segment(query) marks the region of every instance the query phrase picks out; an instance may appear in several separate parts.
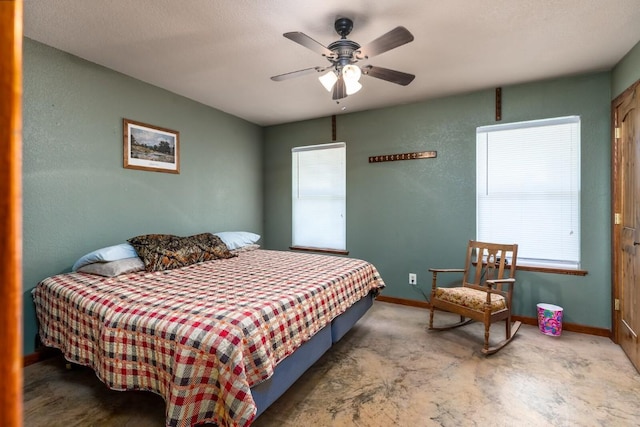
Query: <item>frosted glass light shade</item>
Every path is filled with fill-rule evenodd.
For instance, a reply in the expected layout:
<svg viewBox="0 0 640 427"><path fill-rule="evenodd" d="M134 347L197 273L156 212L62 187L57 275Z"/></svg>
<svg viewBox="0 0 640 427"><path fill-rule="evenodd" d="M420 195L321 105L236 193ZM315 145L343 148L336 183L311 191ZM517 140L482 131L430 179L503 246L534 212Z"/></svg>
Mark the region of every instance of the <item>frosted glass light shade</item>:
<svg viewBox="0 0 640 427"><path fill-rule="evenodd" d="M348 96L354 94L360 90L362 86L358 81L361 76L361 71L359 67L355 65L349 65L343 66L342 73L345 84L346 92Z"/></svg>
<svg viewBox="0 0 640 427"><path fill-rule="evenodd" d="M332 89L335 83L336 83L338 79L334 71L332 70L323 75L319 77L319 80L328 92L331 92Z"/></svg>
<svg viewBox="0 0 640 427"><path fill-rule="evenodd" d="M344 78L345 82L346 94L351 95L357 93L362 87L362 85L357 81L349 80Z"/></svg>
<svg viewBox="0 0 640 427"><path fill-rule="evenodd" d="M359 67L355 65L346 65L342 70L343 78L345 79L345 83L350 82L348 81L354 82L358 82L360 77L361 77L361 71Z"/></svg>

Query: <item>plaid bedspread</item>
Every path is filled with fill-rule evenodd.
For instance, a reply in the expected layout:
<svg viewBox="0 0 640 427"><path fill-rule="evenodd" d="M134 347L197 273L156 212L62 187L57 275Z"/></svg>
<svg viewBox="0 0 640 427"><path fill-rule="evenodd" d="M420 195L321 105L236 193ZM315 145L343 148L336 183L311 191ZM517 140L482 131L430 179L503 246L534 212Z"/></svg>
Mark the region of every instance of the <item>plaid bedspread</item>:
<svg viewBox="0 0 640 427"><path fill-rule="evenodd" d="M91 367L108 387L119 390L148 390L164 396L166 404L166 425L171 426L190 426L204 422L214 422L221 426L245 426L251 423L257 411L249 388L271 376L277 364L354 303L371 291L375 292L385 286L374 266L364 261L350 258L259 249L239 254L237 258L209 261L178 269L153 273L141 272L110 278L81 273L67 273L44 279L33 291L41 339L45 345L61 349L68 360Z"/></svg>

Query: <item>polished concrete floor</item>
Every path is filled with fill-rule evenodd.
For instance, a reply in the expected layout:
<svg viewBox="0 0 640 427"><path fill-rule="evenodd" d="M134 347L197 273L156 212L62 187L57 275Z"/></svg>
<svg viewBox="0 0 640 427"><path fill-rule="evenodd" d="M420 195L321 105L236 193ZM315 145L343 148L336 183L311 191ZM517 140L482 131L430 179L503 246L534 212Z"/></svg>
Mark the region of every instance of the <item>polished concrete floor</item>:
<svg viewBox="0 0 640 427"><path fill-rule="evenodd" d="M482 325L474 324L446 332L427 332L428 310L377 302L367 315L284 395L254 422L255 427L297 426L640 426L640 376L619 347L606 338L568 332L559 337L542 335L535 327L523 325L513 342L495 355L485 357L479 352L482 342ZM120 392L108 390L89 369L82 368L66 371L63 359L57 358L29 366L24 371L24 427L55 426L164 426L164 402L158 395L141 392ZM497 341L503 338L504 330L502 326L492 331ZM436 313L437 322L452 319L445 313Z"/></svg>

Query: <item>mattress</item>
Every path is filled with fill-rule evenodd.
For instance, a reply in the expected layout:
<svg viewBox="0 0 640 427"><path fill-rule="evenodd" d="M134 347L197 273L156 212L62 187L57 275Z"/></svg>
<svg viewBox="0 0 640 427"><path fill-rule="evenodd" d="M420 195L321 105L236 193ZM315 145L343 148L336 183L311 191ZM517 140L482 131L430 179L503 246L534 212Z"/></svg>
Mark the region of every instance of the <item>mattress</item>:
<svg viewBox="0 0 640 427"><path fill-rule="evenodd" d="M132 273L110 278L83 273L68 273L44 279L33 291L42 342L48 346L59 348L68 360L91 367L106 385L116 390L148 390L162 395L167 405L167 426L184 426L213 421L220 426L248 426L256 415L256 406L249 389L271 377L277 365L361 298L385 286L374 265L364 261L345 257L266 250L261 249L242 253L238 257L204 262L173 270Z"/></svg>

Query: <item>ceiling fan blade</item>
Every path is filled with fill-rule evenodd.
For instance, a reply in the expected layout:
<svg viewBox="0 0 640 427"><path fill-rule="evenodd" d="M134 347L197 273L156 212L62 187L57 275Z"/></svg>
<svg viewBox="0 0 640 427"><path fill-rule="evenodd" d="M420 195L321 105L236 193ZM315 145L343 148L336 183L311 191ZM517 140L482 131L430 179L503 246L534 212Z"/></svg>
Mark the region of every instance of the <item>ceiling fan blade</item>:
<svg viewBox="0 0 640 427"><path fill-rule="evenodd" d="M355 57L360 60L370 58L410 42L414 40L414 37L405 27L399 26L381 36L359 49L355 53Z"/></svg>
<svg viewBox="0 0 640 427"><path fill-rule="evenodd" d="M401 85L405 86L414 81L415 75L402 72L381 67L377 67L369 65L361 68L362 73L366 75L384 80Z"/></svg>
<svg viewBox="0 0 640 427"><path fill-rule="evenodd" d="M334 53L326 47L310 37L305 34L301 32L290 32L282 34L283 36L309 49L326 57L335 57Z"/></svg>
<svg viewBox="0 0 640 427"><path fill-rule="evenodd" d="M345 83L342 75L340 75L334 86L333 95L332 99L334 100L338 100L346 97L347 96Z"/></svg>
<svg viewBox="0 0 640 427"><path fill-rule="evenodd" d="M282 74L271 77L271 80L278 81L286 80L287 79L301 76L314 73L320 73L324 71L328 67L321 67L317 66L319 67L314 67L295 71Z"/></svg>

